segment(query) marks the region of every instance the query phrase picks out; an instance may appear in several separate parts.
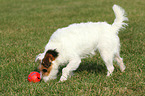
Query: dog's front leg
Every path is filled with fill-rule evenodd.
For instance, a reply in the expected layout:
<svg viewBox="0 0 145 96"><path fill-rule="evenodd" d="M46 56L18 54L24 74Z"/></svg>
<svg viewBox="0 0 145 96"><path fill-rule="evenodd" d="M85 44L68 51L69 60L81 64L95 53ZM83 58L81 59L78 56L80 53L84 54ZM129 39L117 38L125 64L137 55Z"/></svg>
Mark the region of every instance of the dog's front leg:
<svg viewBox="0 0 145 96"><path fill-rule="evenodd" d="M79 66L81 62L81 59L79 58L75 59L77 58L70 60L69 64L64 68L62 70L62 75L59 82L63 82L63 81L67 80L67 79L72 72L72 71L76 70Z"/></svg>

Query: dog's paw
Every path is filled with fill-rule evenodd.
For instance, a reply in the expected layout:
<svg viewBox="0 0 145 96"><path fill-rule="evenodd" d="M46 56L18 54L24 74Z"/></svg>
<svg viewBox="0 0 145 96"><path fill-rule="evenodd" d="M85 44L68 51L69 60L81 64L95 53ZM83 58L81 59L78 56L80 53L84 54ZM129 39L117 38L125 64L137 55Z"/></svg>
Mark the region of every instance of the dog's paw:
<svg viewBox="0 0 145 96"><path fill-rule="evenodd" d="M125 65L122 65L120 68L121 72L124 72L125 68L126 68Z"/></svg>
<svg viewBox="0 0 145 96"><path fill-rule="evenodd" d="M63 82L67 80L67 78L63 76L62 75L59 81L59 82Z"/></svg>
<svg viewBox="0 0 145 96"><path fill-rule="evenodd" d="M113 74L108 71L106 76L108 77L112 75Z"/></svg>

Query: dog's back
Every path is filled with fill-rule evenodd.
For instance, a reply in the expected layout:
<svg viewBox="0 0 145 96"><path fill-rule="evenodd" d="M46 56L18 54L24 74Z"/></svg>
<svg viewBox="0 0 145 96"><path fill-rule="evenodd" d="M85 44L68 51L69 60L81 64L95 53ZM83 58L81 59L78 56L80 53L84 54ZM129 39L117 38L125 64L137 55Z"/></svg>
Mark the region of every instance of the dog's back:
<svg viewBox="0 0 145 96"><path fill-rule="evenodd" d="M96 50L98 43L99 38L101 40L100 38L104 38L103 35L109 36L110 38L111 34L110 31L111 25L110 25L105 22L98 22L96 23L90 22L86 23L74 24L67 26L69 27L62 28L57 30L51 37L49 43L54 43L52 44L56 43L59 45L60 49L64 49L60 51L64 51L68 50L70 52L66 52L68 53L73 52L70 54L74 53L77 53L79 55L85 57L83 56L91 53ZM56 48L56 49L60 50L57 48ZM50 48L50 45L49 46Z"/></svg>

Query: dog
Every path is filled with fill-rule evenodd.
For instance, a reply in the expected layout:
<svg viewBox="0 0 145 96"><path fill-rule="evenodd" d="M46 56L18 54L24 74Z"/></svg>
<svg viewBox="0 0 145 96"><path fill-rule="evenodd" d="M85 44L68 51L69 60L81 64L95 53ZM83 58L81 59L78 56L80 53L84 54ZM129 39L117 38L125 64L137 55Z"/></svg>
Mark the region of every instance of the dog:
<svg viewBox="0 0 145 96"><path fill-rule="evenodd" d="M40 62L39 68L41 77L46 82L53 79L56 79L57 77L58 70L60 65L66 65L66 67L62 69L62 75L60 78L60 82L62 82L66 80L71 76L72 72L76 70L79 66L81 62L81 59L86 57L90 55L95 55L95 51L98 50L107 68L107 76L111 75L114 69L113 62L113 60L117 61L118 64L122 73L125 69L125 66L121 57L120 56L120 41L118 35L119 30L124 28L125 24L126 26L127 24L123 22L128 20L128 19L125 14L125 10L119 6L117 5L113 5L113 10L115 14L116 17L113 24L109 24L105 22L96 22L78 23L72 24L67 27L61 28L55 31L50 38L49 42L47 44L43 53L41 53L36 57L35 62L39 60Z"/></svg>

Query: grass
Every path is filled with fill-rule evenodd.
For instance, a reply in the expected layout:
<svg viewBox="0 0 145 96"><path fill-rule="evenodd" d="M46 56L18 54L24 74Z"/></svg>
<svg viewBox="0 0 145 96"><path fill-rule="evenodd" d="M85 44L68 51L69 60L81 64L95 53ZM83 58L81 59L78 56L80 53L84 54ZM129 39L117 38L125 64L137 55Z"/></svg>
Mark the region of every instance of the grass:
<svg viewBox="0 0 145 96"><path fill-rule="evenodd" d="M144 64L145 60L145 26L145 17L144 19L145 13L145 1L143 0L84 0L32 0L0 0L0 39L1 43L0 50L1 50L0 63L1 76L0 81L1 86L0 91L2 96L14 95L19 96L24 96L28 95L33 96L49 96L54 95L77 96L106 96L110 95L119 96L143 96L145 92L145 68ZM117 4L121 6L126 10L129 20L129 26L124 30L120 31L119 35L121 42L121 55L124 59L126 67L125 73L121 73L115 62L115 70L111 77L106 77L106 68L103 61L98 54L90 59L90 57L82 60L81 66L75 72L74 76L63 83L57 83L61 75L61 71L58 75L58 78L55 80L47 83L43 82L37 83L28 83L27 78L28 74L33 71L38 71L37 69L38 63L34 63L35 56L44 50L44 47L47 43L51 35L56 29L67 26L70 24L75 23L93 21L91 22L102 21L106 21L111 24L115 18L112 8L113 4Z"/></svg>

